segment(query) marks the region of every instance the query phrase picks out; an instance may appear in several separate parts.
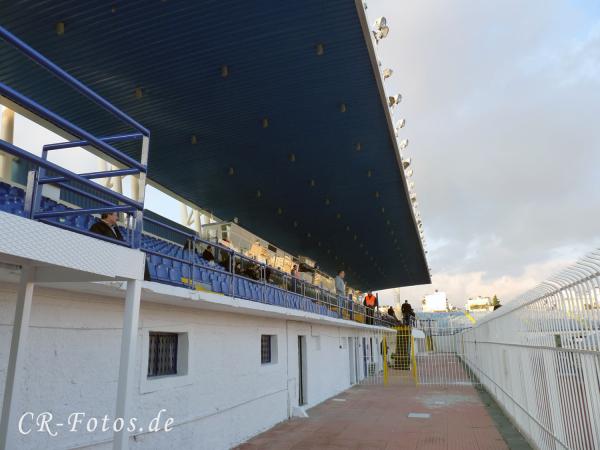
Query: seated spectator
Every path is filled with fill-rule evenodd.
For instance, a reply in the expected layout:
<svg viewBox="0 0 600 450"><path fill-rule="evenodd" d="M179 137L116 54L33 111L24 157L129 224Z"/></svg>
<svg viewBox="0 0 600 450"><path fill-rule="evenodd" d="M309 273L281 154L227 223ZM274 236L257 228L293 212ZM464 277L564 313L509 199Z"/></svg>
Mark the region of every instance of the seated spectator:
<svg viewBox="0 0 600 450"><path fill-rule="evenodd" d="M212 252L212 247L209 245L208 245L202 254L203 259L210 262L210 261L214 261L214 256Z"/></svg>
<svg viewBox="0 0 600 450"><path fill-rule="evenodd" d="M229 253L225 251L221 251L221 259L219 263L225 270L230 271L230 260Z"/></svg>
<svg viewBox="0 0 600 450"><path fill-rule="evenodd" d="M113 212L111 213L105 213L101 214L101 219L92 225L89 230L90 232L121 241L124 240L122 235L117 225L118 217L118 213Z"/></svg>
<svg viewBox="0 0 600 450"><path fill-rule="evenodd" d="M117 225L118 219L118 213L114 212L110 213L105 213L101 214L101 219L94 223L89 230L90 232L104 236L121 241L124 241L123 237ZM147 264L145 264L144 275L144 280L151 280Z"/></svg>
<svg viewBox="0 0 600 450"><path fill-rule="evenodd" d="M391 321L395 323L399 322L399 321L392 306L390 306L387 311L388 317Z"/></svg>

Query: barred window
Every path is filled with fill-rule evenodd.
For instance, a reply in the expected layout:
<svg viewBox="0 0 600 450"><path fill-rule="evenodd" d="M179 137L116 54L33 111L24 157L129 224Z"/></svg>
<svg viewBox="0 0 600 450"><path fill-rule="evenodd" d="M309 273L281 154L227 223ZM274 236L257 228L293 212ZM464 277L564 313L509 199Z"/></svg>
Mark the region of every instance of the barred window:
<svg viewBox="0 0 600 450"><path fill-rule="evenodd" d="M272 359L271 336L269 335L261 335L261 364L267 364L271 363Z"/></svg>
<svg viewBox="0 0 600 450"><path fill-rule="evenodd" d="M153 377L177 374L178 333L149 332L149 339L148 372L147 377Z"/></svg>

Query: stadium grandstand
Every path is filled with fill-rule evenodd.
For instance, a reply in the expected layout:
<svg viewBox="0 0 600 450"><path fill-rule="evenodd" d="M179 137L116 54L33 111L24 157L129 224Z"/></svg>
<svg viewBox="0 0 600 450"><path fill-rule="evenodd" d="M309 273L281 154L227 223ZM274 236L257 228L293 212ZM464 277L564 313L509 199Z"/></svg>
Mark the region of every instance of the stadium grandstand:
<svg viewBox="0 0 600 450"><path fill-rule="evenodd" d="M497 310L483 313L451 308L443 292L433 294L442 304L416 313L408 302L386 307L372 291L431 283L422 225L413 182L400 95L385 84L393 71L380 63L376 54L390 31L385 17L367 17L366 4L359 0L246 1L0 1L0 399L0 450L83 449L207 449L335 448L600 449L600 251L596 251Z"/></svg>
<svg viewBox="0 0 600 450"><path fill-rule="evenodd" d="M394 335L398 320L363 306L361 292L430 282L419 220L406 179L405 168L390 109L400 101L400 96L386 94L374 47L386 34L385 20L369 25L362 2L153 2L99 3L63 1L47 3L28 1L0 4L0 96L2 116L0 192L1 378L4 387L0 434L0 448L9 448L228 448L358 383L376 379L385 369L384 337ZM70 423L72 411L85 410L89 417L137 418L147 423L164 409L173 420L160 425L161 434L141 427L58 434L22 432L30 408ZM58 139L34 150L21 148L13 138L15 114L55 134ZM181 203L190 220L173 221L145 208L145 191L151 187ZM102 162L99 171L81 173L54 162L53 154L81 148ZM334 279L343 269L348 285L340 290ZM111 231L98 234L97 225ZM116 213L117 223L105 222Z"/></svg>

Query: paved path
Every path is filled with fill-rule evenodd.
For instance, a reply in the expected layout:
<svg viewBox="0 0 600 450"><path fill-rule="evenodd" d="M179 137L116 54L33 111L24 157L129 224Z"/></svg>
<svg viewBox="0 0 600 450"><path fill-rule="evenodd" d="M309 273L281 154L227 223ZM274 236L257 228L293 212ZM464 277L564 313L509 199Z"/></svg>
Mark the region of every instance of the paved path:
<svg viewBox="0 0 600 450"><path fill-rule="evenodd" d="M489 414L489 404L484 403L475 388L468 386L434 387L429 386L417 387L411 385L395 383L386 387L379 385L357 386L309 410L307 419L293 419L282 423L237 448L245 450L265 449L272 450L306 450L310 449L333 450L351 449L362 450L374 449L381 450L401 449L414 450L504 450L509 448ZM410 418L409 413L422 413L430 417Z"/></svg>

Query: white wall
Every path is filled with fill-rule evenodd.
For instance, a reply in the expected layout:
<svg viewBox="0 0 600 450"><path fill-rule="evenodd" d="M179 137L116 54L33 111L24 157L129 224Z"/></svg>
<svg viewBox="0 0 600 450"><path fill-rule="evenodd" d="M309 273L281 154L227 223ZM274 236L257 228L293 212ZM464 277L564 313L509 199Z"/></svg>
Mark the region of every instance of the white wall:
<svg viewBox="0 0 600 450"><path fill-rule="evenodd" d="M131 444L131 448L150 449L169 448L218 450L228 448L288 418L291 408L298 404L298 370L297 337L304 334L307 340L307 406L313 406L349 387L349 358L347 336L365 335L365 331L337 326L196 309L142 302L132 415L145 424L163 408L175 419L174 429L168 433L140 433ZM17 410L37 413L48 411L53 413L57 422L64 421L73 412L85 412L87 417L113 417L116 395L123 304L123 300L88 293L35 288L24 376L18 380ZM187 374L151 380L146 378L149 330L188 333L189 351ZM59 430L56 438L36 432L18 438L19 449L69 448L90 445L94 448L110 448L111 433ZM4 387L15 303L15 285L4 283L0 285L0 386ZM277 335L277 363L261 366L260 355L260 334Z"/></svg>

